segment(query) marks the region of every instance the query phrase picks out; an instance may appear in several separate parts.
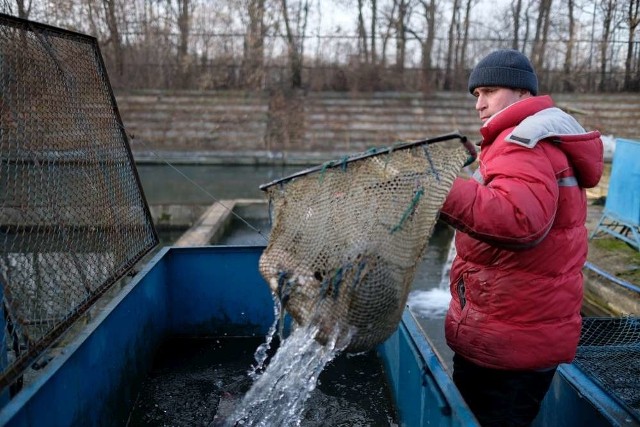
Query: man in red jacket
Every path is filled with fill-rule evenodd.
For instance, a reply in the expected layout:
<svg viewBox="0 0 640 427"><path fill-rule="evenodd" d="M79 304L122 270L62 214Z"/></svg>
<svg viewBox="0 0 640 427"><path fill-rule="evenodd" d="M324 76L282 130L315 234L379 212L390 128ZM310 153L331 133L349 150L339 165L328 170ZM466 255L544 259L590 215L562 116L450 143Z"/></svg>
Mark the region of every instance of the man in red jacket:
<svg viewBox="0 0 640 427"><path fill-rule="evenodd" d="M457 178L444 204L440 218L457 229L455 240L457 255L452 265L450 286L452 298L445 322L446 340L454 352L453 379L469 406L483 426L525 426L533 422L559 363L570 363L574 357L581 330L582 268L587 256L586 203L585 189L597 185L603 170L603 147L598 131L586 132L575 119L556 107L549 96L537 96L538 81L530 61L517 50L497 50L481 60L469 76L469 90L477 99L475 107L482 121L479 163L472 179Z"/></svg>

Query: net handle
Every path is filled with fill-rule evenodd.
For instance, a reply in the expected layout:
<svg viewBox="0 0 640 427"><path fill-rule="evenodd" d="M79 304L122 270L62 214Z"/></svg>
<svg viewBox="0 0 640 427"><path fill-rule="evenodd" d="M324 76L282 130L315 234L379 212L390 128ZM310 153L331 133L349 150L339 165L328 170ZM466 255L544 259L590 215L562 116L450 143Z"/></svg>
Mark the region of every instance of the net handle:
<svg viewBox="0 0 640 427"><path fill-rule="evenodd" d="M469 154L464 166L471 164L477 157L477 152L473 143L464 135L457 132L452 133L446 134L430 138L403 143L380 149L355 155L341 160L330 162L303 170L260 186L260 190L265 191L272 186L289 181L293 179L326 169L340 166L342 167L348 163L364 159L377 155L427 144L431 144L455 139L459 139Z"/></svg>

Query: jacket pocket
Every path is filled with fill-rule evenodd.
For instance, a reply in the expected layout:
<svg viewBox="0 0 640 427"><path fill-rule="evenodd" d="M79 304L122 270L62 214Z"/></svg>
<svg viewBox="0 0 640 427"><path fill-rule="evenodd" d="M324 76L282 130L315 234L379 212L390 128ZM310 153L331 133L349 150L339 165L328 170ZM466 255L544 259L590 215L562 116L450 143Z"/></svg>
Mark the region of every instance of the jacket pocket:
<svg viewBox="0 0 640 427"><path fill-rule="evenodd" d="M456 284L456 291L460 302L461 312L460 317L456 326L456 330L455 335L457 337L459 333L461 326L466 323L466 318L470 308L468 303L467 305L466 290L465 284L463 278L460 278Z"/></svg>
<svg viewBox="0 0 640 427"><path fill-rule="evenodd" d="M465 293L466 289L465 288L464 281L461 277L456 285L457 294L460 302L461 309L465 309L464 308L466 304L466 298Z"/></svg>

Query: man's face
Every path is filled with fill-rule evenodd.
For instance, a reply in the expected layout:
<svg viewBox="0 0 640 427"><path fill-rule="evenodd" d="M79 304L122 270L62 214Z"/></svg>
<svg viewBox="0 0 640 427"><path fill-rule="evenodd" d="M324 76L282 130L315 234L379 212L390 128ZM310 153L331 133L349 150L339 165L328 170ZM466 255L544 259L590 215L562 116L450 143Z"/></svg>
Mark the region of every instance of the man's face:
<svg viewBox="0 0 640 427"><path fill-rule="evenodd" d="M475 107L479 114L480 119L484 122L497 112L520 100L530 97L531 95L527 90L490 86L488 87L479 87L474 90L473 94L477 99Z"/></svg>

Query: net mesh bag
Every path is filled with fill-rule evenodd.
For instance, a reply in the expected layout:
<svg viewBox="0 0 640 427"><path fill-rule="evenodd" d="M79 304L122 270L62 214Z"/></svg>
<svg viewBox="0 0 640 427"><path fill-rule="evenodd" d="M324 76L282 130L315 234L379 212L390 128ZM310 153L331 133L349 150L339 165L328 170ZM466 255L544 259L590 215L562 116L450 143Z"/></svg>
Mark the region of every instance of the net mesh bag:
<svg viewBox="0 0 640 427"><path fill-rule="evenodd" d="M270 240L260 259L260 272L289 314L300 325L315 324L319 326L318 340L323 343L336 327L349 332L350 340L345 350L352 352L365 351L382 342L394 332L401 318L418 261L425 251L440 209L457 175L470 156L469 146L453 142L434 144L409 143L402 147L332 163L262 187L268 194L273 214Z"/></svg>
<svg viewBox="0 0 640 427"><path fill-rule="evenodd" d="M583 317L581 337L573 364L603 389L610 396L625 408L634 419L627 418L628 425L639 425L640 421L640 387L638 387L638 373L640 373L640 317L634 316L627 316L620 318Z"/></svg>

